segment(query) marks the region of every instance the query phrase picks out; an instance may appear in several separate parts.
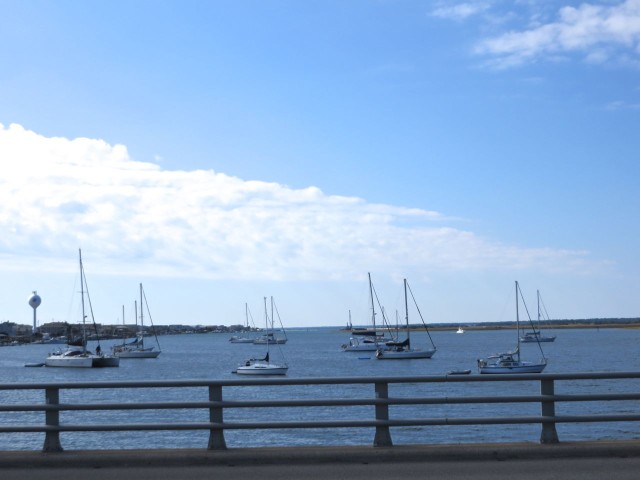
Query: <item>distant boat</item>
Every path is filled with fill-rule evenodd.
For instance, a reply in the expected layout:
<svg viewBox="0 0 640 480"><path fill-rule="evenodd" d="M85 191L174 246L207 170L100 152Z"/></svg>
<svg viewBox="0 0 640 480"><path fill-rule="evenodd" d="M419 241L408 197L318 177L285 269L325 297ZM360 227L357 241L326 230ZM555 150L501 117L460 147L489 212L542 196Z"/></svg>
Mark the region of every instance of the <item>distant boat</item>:
<svg viewBox="0 0 640 480"><path fill-rule="evenodd" d="M254 338L249 337L245 337L235 335L231 337L230 336L229 342L234 343L254 343ZM245 301L245 313L246 329L250 331L249 320L249 312L248 305Z"/></svg>
<svg viewBox="0 0 640 480"><path fill-rule="evenodd" d="M425 349L414 348L411 346L409 322L407 287L407 280L404 278L405 317L406 323L407 338L403 342L387 343L387 349L378 349L376 352L376 358L380 360L405 359L430 359L436 351L435 345L431 341L431 348Z"/></svg>
<svg viewBox="0 0 640 480"><path fill-rule="evenodd" d="M516 298L516 323L517 327L516 331L517 345L515 350L490 356L485 359L478 359L477 363L480 374L504 374L527 373L541 373L547 365L547 361L543 353L543 358L537 363L520 360L520 334L519 311L519 297L522 295L517 281L515 282Z"/></svg>
<svg viewBox="0 0 640 480"><path fill-rule="evenodd" d="M286 375L288 370L288 366L286 362L280 363L271 363L270 358L270 343L267 342L267 351L264 358L251 358L247 360L233 372L239 375ZM265 324L268 331L270 323L267 311L266 297L264 297L265 311ZM273 318L273 307L274 309L273 297L271 297L271 304L272 320Z"/></svg>
<svg viewBox="0 0 640 480"><path fill-rule="evenodd" d="M530 332L526 332L519 340L524 343L547 342L554 342L556 338L555 334L552 336L544 335L541 331L539 327L541 324L541 310L540 305L541 301L540 294L539 290L537 290L537 298L538 314L537 323L538 327L536 330L535 326Z"/></svg>
<svg viewBox="0 0 640 480"><path fill-rule="evenodd" d="M95 354L87 350L86 322L85 305L85 293L88 294L82 259L81 250L79 250L79 260L81 291L82 319L82 338L75 340L67 340L67 350L58 350L48 355L44 362L45 366L50 367L86 368L99 367L115 367L119 366L119 359L110 355L103 354L99 344Z"/></svg>
<svg viewBox="0 0 640 480"><path fill-rule="evenodd" d="M155 347L145 347L144 340L144 324L143 303L146 304L146 296L144 296L142 283L140 283L140 320L139 329L135 340L117 345L113 345L111 348L114 355L120 358L132 359L157 358L161 352L158 340L156 335L156 342L158 346L158 350L154 350ZM150 320L152 322L150 314L148 310L148 303L147 305L147 310L149 314ZM137 314L137 306L135 309Z"/></svg>
<svg viewBox="0 0 640 480"><path fill-rule="evenodd" d="M462 334L466 332L459 326L456 332L458 334Z"/></svg>
<svg viewBox="0 0 640 480"><path fill-rule="evenodd" d="M271 297L272 312L270 329L268 324L266 333L255 338L253 341L254 344L279 344L285 344L288 340L285 330L274 302L273 297ZM274 306L275 308L275 312L279 319L280 327L283 333L284 337L278 336L274 333L275 324L274 313Z"/></svg>
<svg viewBox="0 0 640 480"><path fill-rule="evenodd" d="M386 337L384 333L377 330L376 325L376 316L372 281L370 272L368 273L369 285L369 290L371 302L371 318L372 328L352 328L349 343L341 346L342 350L346 352L359 352L368 351L375 352L380 349L392 348L387 346L387 343L395 341L393 338ZM351 314L349 323L351 324Z"/></svg>

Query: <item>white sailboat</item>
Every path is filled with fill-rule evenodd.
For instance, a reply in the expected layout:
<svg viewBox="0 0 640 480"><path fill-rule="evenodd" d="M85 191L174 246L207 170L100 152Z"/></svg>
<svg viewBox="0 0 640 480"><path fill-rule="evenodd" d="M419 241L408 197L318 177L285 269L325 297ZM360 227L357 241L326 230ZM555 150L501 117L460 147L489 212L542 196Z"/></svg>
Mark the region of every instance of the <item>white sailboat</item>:
<svg viewBox="0 0 640 480"><path fill-rule="evenodd" d="M83 266L81 250L79 248L79 259L81 294L82 318L82 337L78 342L69 341L66 351L58 350L53 352L46 357L44 365L50 367L90 368L95 367L115 367L119 366L119 360L109 355L102 354L99 345L95 354L87 350L85 302L85 292L88 294Z"/></svg>
<svg viewBox="0 0 640 480"><path fill-rule="evenodd" d="M556 338L554 334L553 336L543 334L540 329L541 321L541 310L540 306L541 302L540 292L537 289L537 322L538 328L533 327L532 331L527 332L519 339L523 343L548 342L554 342Z"/></svg>
<svg viewBox="0 0 640 480"><path fill-rule="evenodd" d="M385 349L392 348L387 346L387 342L393 342L394 339L386 337L383 333L378 331L376 327L376 315L373 288L370 272L368 273L369 287L369 292L371 303L371 319L372 329L362 328L351 328L351 336L348 343L341 346L343 352L375 352L381 349ZM350 319L349 323L351 324L351 315L349 315Z"/></svg>
<svg viewBox="0 0 640 480"><path fill-rule="evenodd" d="M155 350L153 346L149 347L145 347L144 340L144 326L143 301L147 301L144 295L142 283L140 283L140 319L139 330L135 340L117 345L111 347L113 355L119 358L133 358L137 359L150 358L157 358L161 352L158 340L156 335L156 341L158 346L158 350ZM147 310L151 319L147 306ZM136 316L137 314L137 306L136 308Z"/></svg>
<svg viewBox="0 0 640 480"><path fill-rule="evenodd" d="M516 297L516 328L517 345L515 350L490 356L485 359L477 359L478 370L480 374L504 374L527 373L541 373L547 365L547 359L543 356L541 360L536 363L521 360L520 353L520 335L519 312L519 297L521 294L517 280L515 283Z"/></svg>
<svg viewBox="0 0 640 480"><path fill-rule="evenodd" d="M463 330L461 326L459 326L456 332L458 334L463 334L465 333L464 328Z"/></svg>
<svg viewBox="0 0 640 480"><path fill-rule="evenodd" d="M254 343L254 338L242 336L235 335L229 338L229 343ZM250 331L249 318L250 314L248 305L245 301L245 315L246 329Z"/></svg>
<svg viewBox="0 0 640 480"><path fill-rule="evenodd" d="M403 342L387 343L386 346L391 348L376 350L376 359L381 360L410 359L429 359L435 354L436 350L435 346L431 340L431 348L425 349L415 348L411 347L408 304L407 287L407 280L404 279L405 316L406 323L407 337Z"/></svg>
<svg viewBox="0 0 640 480"><path fill-rule="evenodd" d="M270 358L270 343L267 342L267 351L264 358L251 358L237 368L233 373L240 375L286 375L288 370L288 366L286 362L280 363L271 363ZM265 319L265 323L267 331L269 330L269 317L267 311L267 300L264 296ZM271 324L273 321L273 307L274 309L273 297L271 297L271 305L272 319Z"/></svg>
<svg viewBox="0 0 640 480"><path fill-rule="evenodd" d="M275 326L274 307L274 301L272 296L271 299L272 308L271 325L271 329L267 326L266 332L264 334L257 337L253 340L253 344L268 345L272 345L276 344L278 345L285 344L288 340L285 330L277 310L277 306L275 306L275 311L279 319L279 324L284 336L280 336L276 335L274 330Z"/></svg>

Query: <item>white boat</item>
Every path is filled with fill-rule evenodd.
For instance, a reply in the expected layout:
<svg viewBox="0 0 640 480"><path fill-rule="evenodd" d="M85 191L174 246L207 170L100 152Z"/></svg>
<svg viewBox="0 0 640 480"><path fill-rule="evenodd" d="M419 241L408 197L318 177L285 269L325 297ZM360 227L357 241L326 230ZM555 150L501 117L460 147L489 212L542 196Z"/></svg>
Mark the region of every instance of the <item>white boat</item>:
<svg viewBox="0 0 640 480"><path fill-rule="evenodd" d="M272 310L271 315L271 326L267 325L266 333L255 338L253 341L254 344L265 345L278 345L285 344L288 340L286 333L278 312L277 307L274 303L273 297L271 297ZM279 319L280 327L284 336L283 337L277 336L274 332L275 321L274 312L274 306L275 308L275 312Z"/></svg>
<svg viewBox="0 0 640 480"><path fill-rule="evenodd" d="M527 332L519 339L523 343L549 342L554 342L557 336L549 336L544 334L539 330L532 330L534 331Z"/></svg>
<svg viewBox="0 0 640 480"><path fill-rule="evenodd" d="M435 354L436 350L435 346L431 340L431 348L426 349L414 348L411 345L409 319L407 288L407 280L404 279L405 316L406 324L407 337L403 342L387 343L386 346L391 348L376 350L376 359L381 360L412 359L429 359ZM412 298L415 300L412 293ZM423 319L423 324L426 326Z"/></svg>
<svg viewBox="0 0 640 480"><path fill-rule="evenodd" d="M93 367L93 355L85 350L70 347L63 351L61 350L53 352L46 357L44 364L48 367L62 367L85 368L89 368Z"/></svg>
<svg viewBox="0 0 640 480"><path fill-rule="evenodd" d="M244 365L237 366L235 373L239 375L287 375L288 367L286 363L282 364L276 364L270 363L269 352L267 352L266 356L261 359L252 358L246 361Z"/></svg>
<svg viewBox="0 0 640 480"><path fill-rule="evenodd" d="M466 332L460 327L459 326L456 332L458 334L462 334Z"/></svg>
<svg viewBox="0 0 640 480"><path fill-rule="evenodd" d="M270 363L270 347L271 343L266 343L267 347L267 351L264 358L250 358L243 364L238 366L233 373L240 375L286 375L288 370L288 366L286 362L280 363ZM270 323L267 311L266 297L264 297L265 313L265 324L268 332ZM271 325L273 322L273 310L274 306L273 297L271 297L271 306L272 318Z"/></svg>
<svg viewBox="0 0 640 480"><path fill-rule="evenodd" d="M543 334L539 328L534 327L531 332L526 332L520 339L521 343L551 342L555 341L556 337L555 335L551 336ZM540 309L541 300L539 290L537 290L537 299L538 313L537 326L541 325L541 307Z"/></svg>
<svg viewBox="0 0 640 480"><path fill-rule="evenodd" d="M229 343L254 343L254 339L255 338L235 335L229 338ZM245 323L246 323L245 327L247 330L251 330L249 323L249 318L250 314L247 302L245 304Z"/></svg>
<svg viewBox="0 0 640 480"><path fill-rule="evenodd" d="M341 347L343 351L350 352L359 352L370 351L374 352L380 349L386 349L391 348L388 344L389 342L393 342L393 339L379 334L379 332L374 332L377 334L370 336L351 336L348 344L343 344Z"/></svg>
<svg viewBox="0 0 640 480"><path fill-rule="evenodd" d="M86 293L88 298L88 291L86 288L86 280L84 272L81 251L79 250L80 281L81 285L82 325L82 338L76 343L68 341L68 345L66 351L58 350L53 352L48 355L44 362L45 366L52 367L86 368L115 367L119 367L119 359L110 355L102 354L99 343L95 354L87 350L85 303L84 299Z"/></svg>
<svg viewBox="0 0 640 480"><path fill-rule="evenodd" d="M114 345L111 348L113 355L119 358L134 359L157 358L161 352L158 340L156 335L156 341L158 346L158 350L155 350L153 346L149 347L145 347L144 340L144 326L143 303L146 304L146 297L143 290L142 284L140 282L140 319L139 330L135 340L125 343ZM151 318L147 305L147 310L151 321ZM135 308L137 316L137 305ZM123 312L123 322L124 320L124 310Z"/></svg>
<svg viewBox="0 0 640 480"><path fill-rule="evenodd" d="M520 335L519 312L519 297L521 294L519 287L517 280L515 283L516 295L516 328L517 345L514 350L489 356L485 359L477 359L478 370L480 374L504 374L527 373L541 373L547 365L547 359L545 358L541 348L540 349L543 356L541 360L537 362L523 361L520 356Z"/></svg>
<svg viewBox="0 0 640 480"><path fill-rule="evenodd" d="M371 318L372 328L355 328L351 327L351 336L348 343L341 345L342 350L346 352L364 352L368 351L375 352L381 349L384 350L391 348L388 344L392 343L396 340L388 337L382 332L376 329L376 315L373 288L370 272L368 273L369 287L369 292L371 303ZM351 312L349 312L349 325L351 325Z"/></svg>

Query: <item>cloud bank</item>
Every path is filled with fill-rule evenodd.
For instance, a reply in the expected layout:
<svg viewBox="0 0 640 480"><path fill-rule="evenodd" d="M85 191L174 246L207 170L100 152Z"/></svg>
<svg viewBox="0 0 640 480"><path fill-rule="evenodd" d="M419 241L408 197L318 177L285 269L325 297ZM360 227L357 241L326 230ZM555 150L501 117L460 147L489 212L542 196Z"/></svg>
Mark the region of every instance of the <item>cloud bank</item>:
<svg viewBox="0 0 640 480"><path fill-rule="evenodd" d="M243 180L210 170L174 171L162 169L159 165L130 159L126 147L88 138L48 138L14 124L6 128L0 124L0 225L0 255L5 269L38 271L76 268L69 262L79 246L91 257L92 271L115 274L141 274L197 278L271 280L321 280L357 278L373 267L386 270L417 271L513 268L581 269L587 253L540 248L520 248L489 241L469 232L444 225L446 221L439 213L419 209L369 203L359 198L326 195L317 188L294 189L275 183Z"/></svg>

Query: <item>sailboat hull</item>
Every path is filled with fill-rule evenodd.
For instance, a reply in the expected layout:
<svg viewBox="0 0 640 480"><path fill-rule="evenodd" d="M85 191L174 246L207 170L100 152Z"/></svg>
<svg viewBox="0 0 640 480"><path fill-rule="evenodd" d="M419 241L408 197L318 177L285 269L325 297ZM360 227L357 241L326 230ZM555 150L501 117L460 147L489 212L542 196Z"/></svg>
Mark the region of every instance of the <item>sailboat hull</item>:
<svg viewBox="0 0 640 480"><path fill-rule="evenodd" d="M147 358L156 358L160 355L161 351L155 351L151 349L147 349L141 350L132 349L132 350L125 351L127 350L114 352L114 356L121 358L136 358L140 359Z"/></svg>
<svg viewBox="0 0 640 480"><path fill-rule="evenodd" d="M540 373L546 368L546 363L542 363L540 364L523 364L510 366L492 365L488 365L479 367L479 374L508 374L531 373Z"/></svg>
<svg viewBox="0 0 640 480"><path fill-rule="evenodd" d="M254 363L247 366L239 366L235 373L239 375L286 375L288 370L288 366L284 365L280 365L265 363Z"/></svg>
<svg viewBox="0 0 640 480"><path fill-rule="evenodd" d="M91 356L84 354L78 354L70 355L65 352L59 354L52 354L47 357L44 362L45 366L50 367L82 368L89 368L93 367L93 359Z"/></svg>
<svg viewBox="0 0 640 480"><path fill-rule="evenodd" d="M376 354L376 358L380 360L411 359L429 359L434 355L436 351L435 349L431 350L411 350L403 350L399 351L389 350L378 350Z"/></svg>
<svg viewBox="0 0 640 480"><path fill-rule="evenodd" d="M119 367L119 358L114 356L107 355L99 356L92 356L92 367L96 368Z"/></svg>

